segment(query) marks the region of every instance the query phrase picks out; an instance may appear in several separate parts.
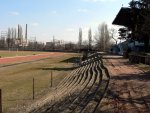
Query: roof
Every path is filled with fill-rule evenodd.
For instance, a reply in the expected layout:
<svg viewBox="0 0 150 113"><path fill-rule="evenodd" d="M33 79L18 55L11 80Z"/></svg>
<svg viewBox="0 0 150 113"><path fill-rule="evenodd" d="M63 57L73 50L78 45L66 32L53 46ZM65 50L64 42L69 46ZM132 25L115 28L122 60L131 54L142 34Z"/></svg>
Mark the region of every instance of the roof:
<svg viewBox="0 0 150 113"><path fill-rule="evenodd" d="M126 7L122 7L114 20L112 24L117 25L125 26L126 27L130 27L132 25L132 21L130 20L132 20L131 16L132 18L131 13L131 8Z"/></svg>

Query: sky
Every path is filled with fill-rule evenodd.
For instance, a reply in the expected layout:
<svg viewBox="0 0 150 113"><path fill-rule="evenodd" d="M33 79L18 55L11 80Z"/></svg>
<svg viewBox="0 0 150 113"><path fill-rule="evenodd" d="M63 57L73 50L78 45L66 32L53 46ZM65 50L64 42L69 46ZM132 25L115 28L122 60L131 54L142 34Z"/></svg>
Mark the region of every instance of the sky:
<svg viewBox="0 0 150 113"><path fill-rule="evenodd" d="M112 26L111 24L114 19L122 6L127 7L130 0L1 0L0 5L0 32L8 29L8 27L17 27L18 24L20 24L25 32L25 24L28 24L28 39L31 39L36 36L36 40L39 41L43 42L47 42L52 40L52 39L54 35L56 40L62 40L76 42L78 41L79 28L82 28L83 34L83 39L86 40L87 38L88 33L88 29L91 28L92 30L92 34L94 35L99 24L103 22L107 23L110 27L115 27L117 26Z"/></svg>

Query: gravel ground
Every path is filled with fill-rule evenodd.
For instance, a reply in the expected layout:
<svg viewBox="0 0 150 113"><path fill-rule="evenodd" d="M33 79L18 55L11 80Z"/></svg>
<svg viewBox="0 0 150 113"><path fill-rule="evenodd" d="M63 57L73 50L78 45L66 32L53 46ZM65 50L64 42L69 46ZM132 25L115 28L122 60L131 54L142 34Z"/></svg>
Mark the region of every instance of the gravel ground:
<svg viewBox="0 0 150 113"><path fill-rule="evenodd" d="M109 88L105 97L100 107L100 111L102 111L108 113L150 113L150 72L144 70L139 68L133 64L129 63L130 62L126 59L124 59L120 56L105 56L103 60L105 64L108 69L111 76L110 85L109 83Z"/></svg>

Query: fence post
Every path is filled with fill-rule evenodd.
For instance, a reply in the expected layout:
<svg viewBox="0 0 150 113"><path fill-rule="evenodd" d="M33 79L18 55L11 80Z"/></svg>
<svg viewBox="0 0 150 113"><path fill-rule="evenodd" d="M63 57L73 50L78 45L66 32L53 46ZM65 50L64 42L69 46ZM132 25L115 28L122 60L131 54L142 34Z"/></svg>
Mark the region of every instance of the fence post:
<svg viewBox="0 0 150 113"><path fill-rule="evenodd" d="M51 88L52 86L53 74L51 70L51 72Z"/></svg>
<svg viewBox="0 0 150 113"><path fill-rule="evenodd" d="M2 90L0 88L0 113L2 113Z"/></svg>
<svg viewBox="0 0 150 113"><path fill-rule="evenodd" d="M34 77L33 80L33 101L34 99L34 92L35 94L34 87Z"/></svg>

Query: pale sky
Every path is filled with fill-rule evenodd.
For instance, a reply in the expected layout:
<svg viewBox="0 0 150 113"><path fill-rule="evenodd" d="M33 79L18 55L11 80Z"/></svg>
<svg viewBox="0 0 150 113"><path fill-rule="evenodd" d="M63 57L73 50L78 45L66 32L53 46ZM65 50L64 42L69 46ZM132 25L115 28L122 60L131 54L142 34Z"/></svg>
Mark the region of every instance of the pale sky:
<svg viewBox="0 0 150 113"><path fill-rule="evenodd" d="M81 27L83 30L83 39L87 39L88 29L91 27L93 34L94 34L97 28L100 23L105 22L109 25L111 26L111 24L118 12L122 6L129 6L128 3L132 0L1 0L0 5L0 32L3 31L7 30L8 27L15 27L19 24L22 25L24 31L25 29L25 24L28 24L28 34L29 38L32 36L36 36L38 41L44 42L51 41L53 36L54 35L56 39L61 40L76 42L77 42L79 29Z"/></svg>

